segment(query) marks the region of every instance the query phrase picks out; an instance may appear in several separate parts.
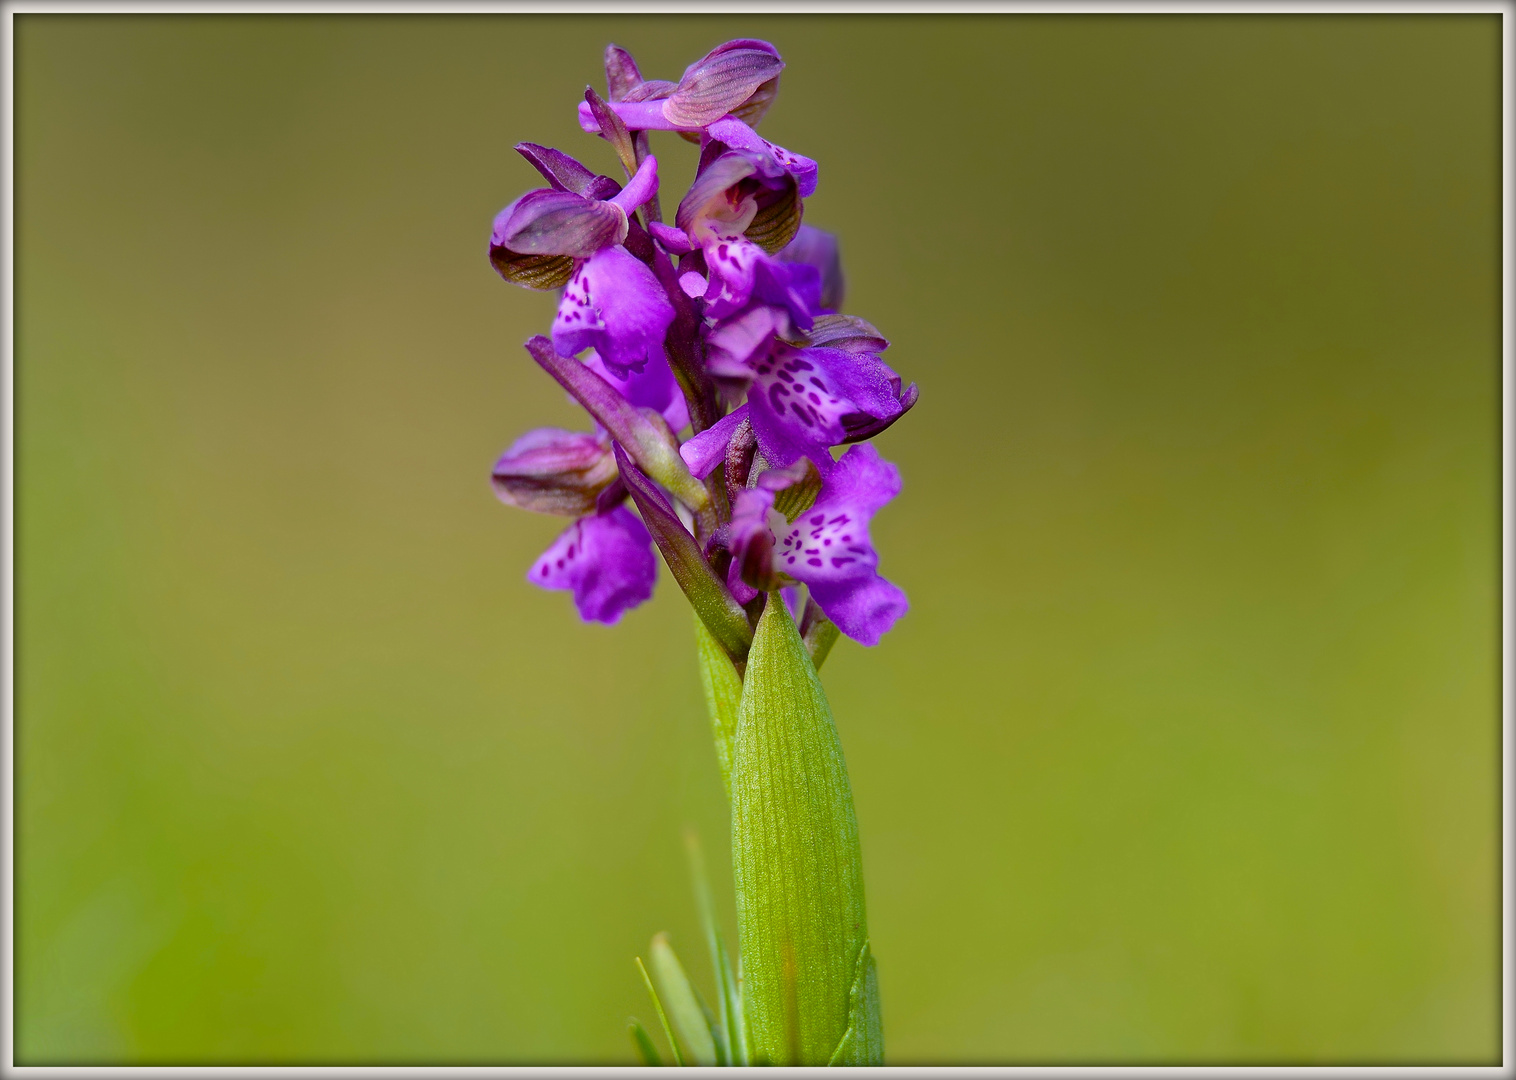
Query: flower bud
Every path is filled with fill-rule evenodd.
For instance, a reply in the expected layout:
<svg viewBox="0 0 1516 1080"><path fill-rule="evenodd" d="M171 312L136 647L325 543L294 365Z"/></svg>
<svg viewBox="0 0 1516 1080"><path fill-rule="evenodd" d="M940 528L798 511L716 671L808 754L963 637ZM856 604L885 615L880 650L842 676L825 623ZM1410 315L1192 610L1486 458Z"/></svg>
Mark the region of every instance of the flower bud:
<svg viewBox="0 0 1516 1080"><path fill-rule="evenodd" d="M504 209L496 218L491 239L491 248L504 248L514 253L529 255L559 255L587 259L603 248L625 241L629 228L626 213L617 204L588 198L567 191L536 189L524 195Z"/></svg>
<svg viewBox="0 0 1516 1080"><path fill-rule="evenodd" d="M575 517L593 512L599 494L616 478L617 470L609 445L594 435L553 428L540 428L527 433L517 440L495 464L491 480L497 496L506 504L533 511Z"/></svg>
<svg viewBox="0 0 1516 1080"><path fill-rule="evenodd" d="M703 127L741 108L761 90L765 93L759 107L765 110L777 88L777 79L785 64L772 45L758 40L741 39L724 43L690 66L663 106L664 117L680 127ZM773 81L775 87L764 87Z"/></svg>

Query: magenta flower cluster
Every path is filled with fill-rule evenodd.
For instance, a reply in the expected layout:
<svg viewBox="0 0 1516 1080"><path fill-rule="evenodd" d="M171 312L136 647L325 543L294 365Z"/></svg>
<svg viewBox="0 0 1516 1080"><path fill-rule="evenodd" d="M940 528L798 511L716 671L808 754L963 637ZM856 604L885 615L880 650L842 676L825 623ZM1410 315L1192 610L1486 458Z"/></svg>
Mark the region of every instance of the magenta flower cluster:
<svg viewBox="0 0 1516 1080"><path fill-rule="evenodd" d="M597 174L561 151L525 142L516 147L550 185L525 193L495 217L490 260L506 281L529 288L562 290L550 335L529 340L527 350L591 415L591 432L534 429L511 446L493 467L493 489L506 504L575 519L528 572L534 585L571 591L582 618L609 623L651 596L657 574L655 545L709 628L736 654L764 591L782 589L795 607L805 586L805 625L828 621L857 642L874 645L908 608L904 592L880 576L869 521L900 489L899 473L866 442L911 409L918 396L880 357L889 344L870 323L842 313L843 281L835 238L802 222L804 199L817 189L817 163L762 139L754 129L776 95L783 60L768 42L738 39L719 46L687 69L679 82L644 79L629 53L613 45L606 52L607 95L588 88L577 115L583 130L608 140L622 161L625 183ZM701 146L697 173L668 224L660 202L658 160L648 151L651 131L669 131Z"/></svg>

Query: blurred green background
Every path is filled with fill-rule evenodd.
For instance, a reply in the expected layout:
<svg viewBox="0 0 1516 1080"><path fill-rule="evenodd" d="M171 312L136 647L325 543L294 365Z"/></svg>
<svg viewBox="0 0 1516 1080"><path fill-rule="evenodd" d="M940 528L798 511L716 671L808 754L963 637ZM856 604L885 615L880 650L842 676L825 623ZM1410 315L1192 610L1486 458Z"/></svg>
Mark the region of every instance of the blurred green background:
<svg viewBox="0 0 1516 1080"><path fill-rule="evenodd" d="M854 779L891 1062L1488 1062L1498 1059L1499 17L76 17L21 15L16 20L17 757L16 1036L20 1062L629 1062L625 1017L653 1019L631 959L663 928L706 980L679 835L691 822L723 869L725 812L696 678L689 610L671 581L615 629L580 624L566 595L529 588L523 574L562 523L498 506L486 480L493 457L528 426L581 421L519 345L549 324L554 298L507 287L484 257L492 214L538 180L511 144L549 142L613 173L609 147L577 131L574 108L611 40L665 78L730 36L768 37L790 64L764 134L822 163L807 220L841 234L852 310L886 330L892 365L923 387L922 405L878 443L905 475L905 493L875 521L884 572L909 592L913 610L876 650L841 644L824 671ZM669 205L693 171L694 148L659 135Z"/></svg>

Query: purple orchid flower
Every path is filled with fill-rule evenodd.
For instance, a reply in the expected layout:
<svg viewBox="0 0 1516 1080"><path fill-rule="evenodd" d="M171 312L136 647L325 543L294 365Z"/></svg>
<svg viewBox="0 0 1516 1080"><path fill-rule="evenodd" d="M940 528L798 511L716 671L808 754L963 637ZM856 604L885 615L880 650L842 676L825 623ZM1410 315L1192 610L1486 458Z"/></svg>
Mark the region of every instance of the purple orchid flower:
<svg viewBox="0 0 1516 1080"><path fill-rule="evenodd" d="M625 187L606 198L594 197L615 183L595 176L568 156L534 147L528 157L557 187L530 191L497 214L491 238L491 258L506 280L524 284L517 271L523 260L546 257L560 260L572 260L552 330L553 343L563 355L574 355L594 347L607 368L620 377L643 370L650 358L663 359L663 341L675 310L652 270L623 247L631 229L628 218L658 190L657 159L648 156ZM568 190L568 182L576 184L581 190Z"/></svg>
<svg viewBox="0 0 1516 1080"><path fill-rule="evenodd" d="M901 491L899 472L869 445L859 445L846 452L825 477L815 503L790 522L775 509L775 494L796 481L786 470L770 470L760 475L756 485L743 490L733 508L729 543L734 562L750 585L770 588L793 582L803 583L825 615L845 634L865 645L874 645L909 608L904 592L877 573L878 557L870 540L869 523L873 515Z"/></svg>
<svg viewBox="0 0 1516 1080"><path fill-rule="evenodd" d="M606 513L580 518L561 534L531 568L527 580L546 589L571 590L582 619L614 625L626 611L651 598L657 578L657 563L649 533L640 520L622 505Z"/></svg>

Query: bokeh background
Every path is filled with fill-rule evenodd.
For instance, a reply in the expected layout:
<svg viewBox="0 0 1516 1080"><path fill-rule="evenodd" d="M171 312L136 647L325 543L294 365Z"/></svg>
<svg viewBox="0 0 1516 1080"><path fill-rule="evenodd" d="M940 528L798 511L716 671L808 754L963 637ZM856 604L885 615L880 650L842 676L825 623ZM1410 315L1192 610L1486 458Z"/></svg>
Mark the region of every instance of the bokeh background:
<svg viewBox="0 0 1516 1080"><path fill-rule="evenodd" d="M519 345L549 323L554 299L506 286L484 257L492 214L538 179L510 147L523 138L561 146L612 173L609 147L577 131L574 107L612 40L664 78L731 36L770 38L790 64L764 134L822 162L807 220L841 234L853 310L887 331L892 365L924 388L917 412L878 441L905 476L905 493L875 521L884 572L910 592L912 612L876 650L842 643L824 671L853 775L892 1062L1488 1062L1498 1058L1499 17L20 17L16 21L16 1040L21 1062L630 1062L625 1017L653 1019L631 960L664 928L707 986L680 836L697 827L717 871L727 859L723 802L700 700L688 608L666 574L654 600L613 629L579 624L566 595L530 589L523 574L562 523L498 506L486 480L494 456L528 426L578 421ZM672 195L688 183L694 149L656 137Z"/></svg>

